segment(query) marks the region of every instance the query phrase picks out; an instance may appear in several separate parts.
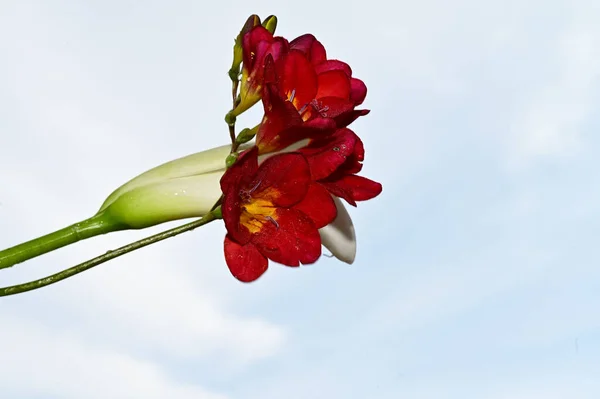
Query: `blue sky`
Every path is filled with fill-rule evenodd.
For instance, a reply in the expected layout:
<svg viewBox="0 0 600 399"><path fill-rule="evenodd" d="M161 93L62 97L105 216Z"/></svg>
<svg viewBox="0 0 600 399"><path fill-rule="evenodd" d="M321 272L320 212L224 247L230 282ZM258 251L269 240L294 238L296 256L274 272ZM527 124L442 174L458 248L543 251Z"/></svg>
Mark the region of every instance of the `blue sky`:
<svg viewBox="0 0 600 399"><path fill-rule="evenodd" d="M596 398L600 396L600 295L597 288L600 280L600 176L598 172L600 83L600 8L595 1L458 1L388 2L384 0L313 2L291 5L269 1L215 3L209 7L193 1L10 1L0 4L0 133L0 246L7 247L91 216L111 191L136 174L169 160L228 142L223 116L230 106L228 78L232 39L250 13L279 16L278 34L291 38L310 31L326 45L330 57L346 60L370 88L365 106L373 111L352 126L367 146L364 174L384 184L384 194L351 210L358 237L358 256L352 267L327 257L297 271L275 265L256 283L243 285L230 276L222 255L223 226L215 224L141 250L46 289L0 300L0 390L7 398L251 398L449 398ZM141 231L117 233L83 242L2 272L1 285L36 279L171 225ZM249 126L260 116L259 109L240 119Z"/></svg>

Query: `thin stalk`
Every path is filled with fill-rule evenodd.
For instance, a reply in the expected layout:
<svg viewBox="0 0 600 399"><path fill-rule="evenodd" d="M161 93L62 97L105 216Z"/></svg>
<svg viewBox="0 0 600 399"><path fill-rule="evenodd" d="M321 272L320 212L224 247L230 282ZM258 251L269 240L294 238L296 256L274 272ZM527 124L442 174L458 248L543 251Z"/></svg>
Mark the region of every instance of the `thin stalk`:
<svg viewBox="0 0 600 399"><path fill-rule="evenodd" d="M103 212L88 219L48 234L4 250L0 251L0 269L7 268L52 251L88 238L124 229L126 227L113 220L108 213Z"/></svg>
<svg viewBox="0 0 600 399"><path fill-rule="evenodd" d="M61 281L99 265L128 253L152 244L175 236L194 229L217 219L221 217L220 208L207 214L203 218L189 223L157 234L129 244L115 250L109 251L104 254L72 267L52 275L26 283L0 288L0 297L14 295L41 288L55 283Z"/></svg>

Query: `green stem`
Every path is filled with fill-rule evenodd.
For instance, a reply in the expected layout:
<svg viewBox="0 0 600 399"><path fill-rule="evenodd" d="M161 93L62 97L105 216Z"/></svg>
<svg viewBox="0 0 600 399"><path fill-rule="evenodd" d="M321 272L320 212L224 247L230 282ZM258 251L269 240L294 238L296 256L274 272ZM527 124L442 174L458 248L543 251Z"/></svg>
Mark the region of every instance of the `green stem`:
<svg viewBox="0 0 600 399"><path fill-rule="evenodd" d="M80 222L54 232L4 250L0 252L0 269L7 268L41 255L88 238L126 228L115 221L114 222L108 213L102 212L90 218Z"/></svg>
<svg viewBox="0 0 600 399"><path fill-rule="evenodd" d="M70 268L44 278L25 283L7 287L0 288L0 297L18 294L37 289L50 285L85 271L108 261L128 253L152 244L194 229L217 219L221 218L221 211L218 207L217 209L206 215L201 219L157 234L129 244L115 250L109 251L104 254Z"/></svg>

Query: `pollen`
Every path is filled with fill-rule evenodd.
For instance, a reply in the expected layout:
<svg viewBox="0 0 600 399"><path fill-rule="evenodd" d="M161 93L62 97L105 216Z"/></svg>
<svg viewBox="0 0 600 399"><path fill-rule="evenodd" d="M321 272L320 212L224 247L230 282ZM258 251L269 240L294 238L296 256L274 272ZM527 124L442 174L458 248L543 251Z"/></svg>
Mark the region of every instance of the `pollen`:
<svg viewBox="0 0 600 399"><path fill-rule="evenodd" d="M261 198L251 198L249 202L242 205L242 213L240 219L240 223L249 230L251 234L258 233L263 227L264 223L269 222L273 223L278 229L279 225L277 222L276 208L271 201Z"/></svg>

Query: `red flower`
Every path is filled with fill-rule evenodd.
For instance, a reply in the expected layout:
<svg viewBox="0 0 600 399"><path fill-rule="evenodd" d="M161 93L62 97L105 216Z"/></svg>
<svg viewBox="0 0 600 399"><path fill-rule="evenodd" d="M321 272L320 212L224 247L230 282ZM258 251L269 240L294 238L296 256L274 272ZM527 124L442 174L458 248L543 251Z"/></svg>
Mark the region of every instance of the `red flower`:
<svg viewBox="0 0 600 399"><path fill-rule="evenodd" d="M310 166L312 179L317 181L327 189L331 194L344 199L351 205L356 206L356 201L362 201L371 199L382 193L382 184L356 174L362 170L362 162L364 158L364 146L359 137L350 129L342 128L329 135L324 135L311 141L309 145L297 151L306 156Z"/></svg>
<svg viewBox="0 0 600 399"><path fill-rule="evenodd" d="M335 97L339 97L344 94L343 98L346 98L345 93L348 92L348 99L356 106L362 104L367 94L367 87L361 80L352 77L352 71L349 65L339 60L328 60L324 46L311 34L305 34L293 40L290 44L290 49L302 51L315 67L316 72L319 77L319 86L321 91L322 97L327 97L327 90L334 92ZM369 110L360 110L354 112L353 119L343 125L346 126L359 116L368 114ZM346 85L345 79L340 79L342 71L349 80L349 86Z"/></svg>
<svg viewBox="0 0 600 399"><path fill-rule="evenodd" d="M273 60L277 61L286 54L289 48L289 44L287 40L282 37L274 37L272 33L262 26L258 25L243 35L242 42L243 61L242 68L242 77L240 83L240 102L233 112L235 116L239 115L261 99L264 81L265 62L268 56Z"/></svg>
<svg viewBox="0 0 600 399"><path fill-rule="evenodd" d="M332 197L323 186L312 181L308 163L303 155L296 153L279 154L271 157L258 166L258 149L254 147L241 155L237 162L225 173L221 180L221 186L224 196L222 211L227 233L224 245L226 262L232 274L239 280L245 282L255 281L267 270L268 259L289 266L314 263L321 256L321 242L318 229L325 226L334 220L337 212Z"/></svg>
<svg viewBox="0 0 600 399"><path fill-rule="evenodd" d="M369 110L355 110L355 107L364 101L367 90L363 82L353 77L350 67L341 61L326 59L325 48L311 35L304 35L291 42L289 52L276 63L267 60L265 69L265 87L263 95L263 102L265 113L257 134L257 145L261 153L276 151L282 149L301 138L315 136L315 129L333 129L346 126L362 115L366 115ZM309 130L297 130L298 126L310 127Z"/></svg>

